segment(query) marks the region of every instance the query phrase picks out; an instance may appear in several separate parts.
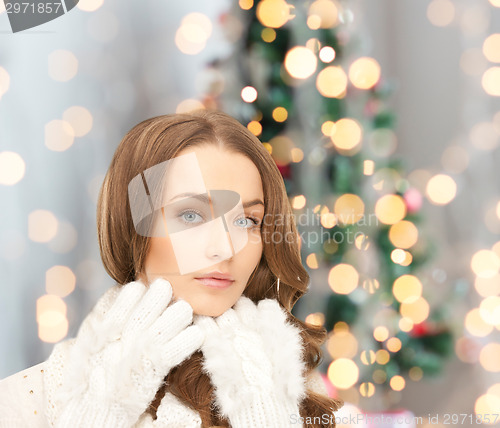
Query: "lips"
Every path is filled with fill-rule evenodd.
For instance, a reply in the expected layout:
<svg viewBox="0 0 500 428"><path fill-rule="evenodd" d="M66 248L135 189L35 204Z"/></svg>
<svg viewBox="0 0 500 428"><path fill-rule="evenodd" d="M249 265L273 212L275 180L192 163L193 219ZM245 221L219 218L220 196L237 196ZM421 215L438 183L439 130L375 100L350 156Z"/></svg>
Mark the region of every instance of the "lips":
<svg viewBox="0 0 500 428"><path fill-rule="evenodd" d="M211 272L194 278L206 286L214 288L226 288L230 286L230 285L234 283L234 279L228 274L219 272Z"/></svg>

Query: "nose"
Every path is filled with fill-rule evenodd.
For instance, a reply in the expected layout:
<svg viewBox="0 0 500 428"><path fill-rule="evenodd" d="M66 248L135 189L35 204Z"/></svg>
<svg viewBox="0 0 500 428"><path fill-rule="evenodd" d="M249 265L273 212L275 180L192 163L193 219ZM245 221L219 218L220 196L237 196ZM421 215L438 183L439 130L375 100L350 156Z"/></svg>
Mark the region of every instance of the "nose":
<svg viewBox="0 0 500 428"><path fill-rule="evenodd" d="M229 240L228 234L225 229L221 229L219 221L214 221L209 233L208 238L206 249L206 256L212 259L225 260L230 258L233 256L233 252L231 244Z"/></svg>

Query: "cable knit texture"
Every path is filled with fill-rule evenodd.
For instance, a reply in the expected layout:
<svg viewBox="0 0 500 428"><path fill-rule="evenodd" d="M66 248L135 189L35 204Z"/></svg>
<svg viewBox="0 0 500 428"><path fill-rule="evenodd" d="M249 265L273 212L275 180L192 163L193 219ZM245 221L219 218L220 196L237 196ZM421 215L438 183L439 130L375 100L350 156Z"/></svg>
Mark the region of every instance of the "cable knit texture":
<svg viewBox="0 0 500 428"><path fill-rule="evenodd" d="M147 292L142 284L112 287L101 298L83 323L76 337L57 343L46 361L0 381L0 428L104 427L163 428L201 428L201 416L168 391L158 408L156 421L145 411L169 370L201 347L204 354L204 366L215 387L217 407L228 418L233 428L264 426L272 428L289 426L290 414L298 414L298 405L305 395L305 387L327 396L326 388L317 371L304 383L301 339L295 327L287 322L285 313L276 300L266 299L256 305L243 295L234 307L218 318L194 316L187 302L180 301L169 305L171 294L170 282L160 281Z"/></svg>
<svg viewBox="0 0 500 428"><path fill-rule="evenodd" d="M241 296L235 305L218 318L194 315L194 324L199 325L206 335L201 349L204 355L203 368L210 377L215 389L216 402L222 415L229 419L233 428L241 428L263 426L270 428L281 428L292 425L296 427L301 425L291 423L292 415L298 416L300 404L306 395L306 384L304 375L306 368L303 359L303 349L300 330L287 321L286 312L275 299L265 299L256 304L245 296Z"/></svg>

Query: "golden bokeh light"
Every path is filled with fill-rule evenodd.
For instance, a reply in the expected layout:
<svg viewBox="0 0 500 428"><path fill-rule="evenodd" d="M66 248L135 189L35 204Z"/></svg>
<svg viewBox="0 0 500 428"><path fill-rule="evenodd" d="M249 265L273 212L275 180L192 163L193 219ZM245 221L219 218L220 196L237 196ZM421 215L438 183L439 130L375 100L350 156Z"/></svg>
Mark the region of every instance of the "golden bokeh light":
<svg viewBox="0 0 500 428"><path fill-rule="evenodd" d="M374 395L375 391L375 386L370 382L363 382L362 384L361 382L359 389L361 396L366 397L370 397Z"/></svg>
<svg viewBox="0 0 500 428"><path fill-rule="evenodd" d="M377 217L382 223L387 224L395 224L401 221L406 215L406 205L404 199L399 195L388 194L390 195L385 195L378 199L375 206L375 213Z"/></svg>
<svg viewBox="0 0 500 428"><path fill-rule="evenodd" d="M439 27L443 27L449 25L453 20L455 16L455 7L450 0L432 0L429 4L427 8L427 16L430 22L434 25Z"/></svg>
<svg viewBox="0 0 500 428"><path fill-rule="evenodd" d="M489 0L490 4L495 7L499 7L500 9L500 0Z"/></svg>
<svg viewBox="0 0 500 428"><path fill-rule="evenodd" d="M273 110L272 115L273 119L277 122L285 122L288 117L288 111L283 107L277 107Z"/></svg>
<svg viewBox="0 0 500 428"><path fill-rule="evenodd" d="M474 285L475 289L480 296L485 297L494 296L500 294L500 273L488 278L475 277Z"/></svg>
<svg viewBox="0 0 500 428"><path fill-rule="evenodd" d="M316 86L320 94L325 97L332 98L341 98L345 92L347 87L348 79L346 74L344 70L339 66L328 66L319 72L316 81Z"/></svg>
<svg viewBox="0 0 500 428"><path fill-rule="evenodd" d="M67 335L68 329L68 321L66 317L67 311L67 307L64 301L58 296L46 294L37 299L36 306L36 317L38 325L38 335L41 340L48 343L54 343L59 341Z"/></svg>
<svg viewBox="0 0 500 428"><path fill-rule="evenodd" d="M368 235L365 234L361 232L358 232L355 236L354 242L355 246L358 250L366 251L368 249L370 245L370 241Z"/></svg>
<svg viewBox="0 0 500 428"><path fill-rule="evenodd" d="M363 174L369 176L373 175L374 171L375 164L373 160L364 160L363 165Z"/></svg>
<svg viewBox="0 0 500 428"><path fill-rule="evenodd" d="M336 53L334 49L329 46L325 46L320 50L319 55L320 60L324 62L324 63L328 63L332 62L335 58L336 57Z"/></svg>
<svg viewBox="0 0 500 428"><path fill-rule="evenodd" d="M334 205L334 212L338 219L339 223L346 224L353 224L361 220L364 214L364 210L365 208L363 200L357 195L353 194L342 194L336 201Z"/></svg>
<svg viewBox="0 0 500 428"><path fill-rule="evenodd" d="M416 381L420 381L423 377L423 371L420 367L416 366L410 369L408 373L411 380Z"/></svg>
<svg viewBox="0 0 500 428"><path fill-rule="evenodd" d="M299 148L295 147L291 149L291 154L292 162L297 163L303 160L304 156L304 154L302 150Z"/></svg>
<svg viewBox="0 0 500 428"><path fill-rule="evenodd" d="M53 151L64 151L71 147L74 141L75 133L74 129L68 122L64 120L60 120L56 119L51 121L45 125L45 146L49 149Z"/></svg>
<svg viewBox="0 0 500 428"><path fill-rule="evenodd" d="M316 71L317 65L317 57L309 48L302 46L295 46L287 52L284 61L285 70L293 77L299 79L305 79L311 76Z"/></svg>
<svg viewBox="0 0 500 428"><path fill-rule="evenodd" d="M338 329L330 334L326 344L328 352L332 359L345 358L353 358L356 356L358 348L358 342L354 335L347 330L342 330Z"/></svg>
<svg viewBox="0 0 500 428"><path fill-rule="evenodd" d="M320 222L322 226L329 229L334 227L334 226L338 224L336 215L333 213L326 212L328 213L325 213L321 214L320 218Z"/></svg>
<svg viewBox="0 0 500 428"><path fill-rule="evenodd" d="M370 279L365 279L363 282L363 289L365 289L368 293L373 294L380 288L380 282L375 278L368 278Z"/></svg>
<svg viewBox="0 0 500 428"><path fill-rule="evenodd" d="M176 32L175 37L175 43L178 49L183 53L189 55L195 55L201 52L205 47L208 39L212 33L212 23L209 17L202 13L196 12L192 12L183 17L179 27Z"/></svg>
<svg viewBox="0 0 500 428"><path fill-rule="evenodd" d="M493 372L500 372L500 343L490 342L485 345L482 349L479 356L479 361L482 366L486 371Z"/></svg>
<svg viewBox="0 0 500 428"><path fill-rule="evenodd" d="M487 94L494 96L500 96L500 67L491 67L484 72L481 83L483 88Z"/></svg>
<svg viewBox="0 0 500 428"><path fill-rule="evenodd" d="M332 28L339 24L338 17L339 13L338 8L335 2L331 0L316 0L309 6L308 13L309 18L314 17L318 22L317 28Z"/></svg>
<svg viewBox="0 0 500 428"><path fill-rule="evenodd" d="M330 381L336 388L341 389L347 389L351 387L358 381L359 375L359 369L355 362L350 359L344 358L340 358L330 363L327 372L327 376Z"/></svg>
<svg viewBox="0 0 500 428"><path fill-rule="evenodd" d="M244 10L248 10L252 8L254 4L254 1L252 0L239 0L239 4L240 8Z"/></svg>
<svg viewBox="0 0 500 428"><path fill-rule="evenodd" d="M391 253L391 259L394 263L401 264L406 260L406 255L405 251L399 248L395 248Z"/></svg>
<svg viewBox="0 0 500 428"><path fill-rule="evenodd" d="M500 296L491 296L486 298L480 303L479 307L479 311L482 318L485 322L493 326L500 325Z"/></svg>
<svg viewBox="0 0 500 428"><path fill-rule="evenodd" d="M399 338L395 337L392 337L388 339L386 343L387 349L391 352L397 352L401 350L402 344L401 340Z"/></svg>
<svg viewBox="0 0 500 428"><path fill-rule="evenodd" d="M10 76L8 72L2 67L0 67L0 98L7 92L10 86Z"/></svg>
<svg viewBox="0 0 500 428"><path fill-rule="evenodd" d="M328 136L334 135L333 134L335 130L335 123L332 121L328 120L323 123L321 127L321 132L322 130L323 135Z"/></svg>
<svg viewBox="0 0 500 428"><path fill-rule="evenodd" d="M390 227L389 234L389 238L392 244L396 247L407 249L411 247L417 243L418 237L418 230L414 223L406 220L402 220L394 224Z"/></svg>
<svg viewBox="0 0 500 428"><path fill-rule="evenodd" d="M81 10L87 12L91 12L95 11L100 8L103 4L105 0L81 0L77 2L77 7Z"/></svg>
<svg viewBox="0 0 500 428"><path fill-rule="evenodd" d="M35 210L28 215L28 236L32 241L42 243L48 242L56 236L58 228L58 221L52 212L45 210Z"/></svg>
<svg viewBox="0 0 500 428"><path fill-rule="evenodd" d="M187 113L191 111L201 109L205 109L205 108L204 104L200 101L195 99L185 99L178 104L176 108L176 113Z"/></svg>
<svg viewBox="0 0 500 428"><path fill-rule="evenodd" d="M349 68L349 78L354 86L360 89L369 89L376 85L380 79L381 71L380 66L376 60L372 58L368 57L362 57L353 62Z"/></svg>
<svg viewBox="0 0 500 428"><path fill-rule="evenodd" d="M484 337L488 335L492 331L493 327L489 324L485 322L480 313L479 308L474 308L467 313L464 321L464 325L467 331L474 336L479 337Z"/></svg>
<svg viewBox="0 0 500 428"><path fill-rule="evenodd" d="M374 351L370 349L371 350L365 350L360 353L360 361L365 365L370 365L374 364L376 360L376 356Z"/></svg>
<svg viewBox="0 0 500 428"><path fill-rule="evenodd" d="M264 41L268 43L269 43L273 42L276 38L277 35L275 30L271 28L267 28L266 26L261 32L261 36Z"/></svg>
<svg viewBox="0 0 500 428"><path fill-rule="evenodd" d="M247 127L253 135L259 136L262 132L262 126L260 123L260 122L254 120L254 121L249 122L247 125Z"/></svg>
<svg viewBox="0 0 500 428"><path fill-rule="evenodd" d="M312 253L307 256L306 261L307 266L312 269L317 269L318 267L318 262L317 257L315 253Z"/></svg>
<svg viewBox="0 0 500 428"><path fill-rule="evenodd" d="M273 138L268 142L272 147L272 153L273 157L277 164L282 165L286 165L293 161L292 154L292 150L294 147L294 143L290 138L285 135L279 135Z"/></svg>
<svg viewBox="0 0 500 428"><path fill-rule="evenodd" d="M500 399L497 395L489 394L483 394L477 398L474 404L474 411L476 415L489 415L498 414L500 407ZM488 425L483 417L483 422L481 422L484 426ZM490 420L493 421L492 417Z"/></svg>
<svg viewBox="0 0 500 428"><path fill-rule="evenodd" d="M397 278L394 282L392 287L392 291L394 296L399 302L404 303L412 303L417 301L422 295L423 287L420 280L416 276L408 274L406 274Z"/></svg>
<svg viewBox="0 0 500 428"><path fill-rule="evenodd" d="M306 202L306 199L304 195L298 195L293 198L292 207L295 209L301 209L305 206Z"/></svg>
<svg viewBox="0 0 500 428"><path fill-rule="evenodd" d="M409 303L405 302L401 303L400 310L401 315L407 318L410 318L414 324L418 324L424 321L428 318L430 309L428 302L422 297L419 297L418 299Z"/></svg>
<svg viewBox="0 0 500 428"><path fill-rule="evenodd" d="M389 332L386 326L378 326L374 329L373 334L374 339L380 342L382 342L386 340L389 336Z"/></svg>
<svg viewBox="0 0 500 428"><path fill-rule="evenodd" d="M331 138L332 142L337 149L346 150L350 150L359 145L362 139L362 129L360 124L356 120L349 118L342 118L336 122L332 130Z"/></svg>
<svg viewBox="0 0 500 428"><path fill-rule="evenodd" d="M471 268L475 275L482 278L489 278L495 276L499 272L500 268L500 258L494 251L488 250L478 250L473 256L471 260Z"/></svg>
<svg viewBox="0 0 500 428"><path fill-rule="evenodd" d="M258 19L263 26L274 28L278 28L282 26L291 18L290 13L290 5L283 0L261 0L257 6L256 14Z"/></svg>
<svg viewBox="0 0 500 428"><path fill-rule="evenodd" d="M66 266L56 265L46 271L45 280L45 286L47 294L55 295L61 297L65 297L73 292L75 288L76 280L76 276L70 268Z"/></svg>
<svg viewBox="0 0 500 428"><path fill-rule="evenodd" d="M403 317L399 320L398 325L401 331L408 332L412 330L414 326L414 322L409 318Z"/></svg>
<svg viewBox="0 0 500 428"><path fill-rule="evenodd" d="M323 326L325 322L325 315L321 312L315 312L317 313L312 313L306 316L305 321L308 324L316 326Z"/></svg>
<svg viewBox="0 0 500 428"><path fill-rule="evenodd" d="M390 355L388 351L384 349L379 349L376 353L376 362L381 365L384 365L388 363L390 359Z"/></svg>
<svg viewBox="0 0 500 428"><path fill-rule="evenodd" d="M241 96L244 102L251 103L256 100L258 95L257 91L254 87L250 86L245 86L241 91Z"/></svg>
<svg viewBox="0 0 500 428"><path fill-rule="evenodd" d="M331 289L335 292L341 294L348 294L354 290L358 285L359 278L359 274L355 268L351 265L343 263L340 263L330 269L328 277L328 283Z"/></svg>
<svg viewBox="0 0 500 428"><path fill-rule="evenodd" d="M0 152L0 185L5 185L9 186L13 185L17 183L25 176L26 166L24 161L22 157L17 153L9 151Z"/></svg>
<svg viewBox="0 0 500 428"><path fill-rule="evenodd" d="M500 33L492 34L485 39L482 49L483 53L488 60L492 62L496 62L496 63L500 62Z"/></svg>
<svg viewBox="0 0 500 428"><path fill-rule="evenodd" d="M92 128L93 122L93 118L90 112L85 108L81 106L73 106L64 111L63 116L63 120L70 124L74 131L74 135L77 137L82 137L86 135Z"/></svg>
<svg viewBox="0 0 500 428"><path fill-rule="evenodd" d="M456 183L450 176L443 174L437 174L432 177L427 183L426 190L426 195L430 202L437 205L445 205L451 202L455 198L457 191L457 187Z"/></svg>
<svg viewBox="0 0 500 428"><path fill-rule="evenodd" d="M498 146L500 138L497 132L493 123L489 122L480 122L475 124L472 128L470 132L470 140L474 146L481 150L494 150Z"/></svg>
<svg viewBox="0 0 500 428"><path fill-rule="evenodd" d="M58 49L48 54L48 73L51 78L56 81L65 82L71 80L77 74L78 68L78 61L76 57L72 52L67 50Z"/></svg>
<svg viewBox="0 0 500 428"><path fill-rule="evenodd" d="M398 375L396 375L391 378L389 383L390 383L391 388L396 391L400 391L404 389L405 387L405 380L402 376Z"/></svg>

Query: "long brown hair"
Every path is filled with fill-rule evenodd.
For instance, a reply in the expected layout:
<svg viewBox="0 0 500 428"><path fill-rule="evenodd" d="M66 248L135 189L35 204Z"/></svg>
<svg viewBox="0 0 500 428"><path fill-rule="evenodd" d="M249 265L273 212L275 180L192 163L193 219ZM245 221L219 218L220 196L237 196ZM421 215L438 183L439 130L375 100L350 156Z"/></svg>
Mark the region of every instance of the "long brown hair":
<svg viewBox="0 0 500 428"><path fill-rule="evenodd" d="M123 285L137 279L137 275L143 272L145 259L149 249L149 239L136 233L132 219L127 190L132 178L154 165L173 158L183 149L200 144L215 144L227 150L245 155L252 160L261 175L265 206L264 219L274 219L279 217L280 221L264 221L262 225L262 236L283 238L279 241L263 239L263 252L260 261L252 275L243 294L255 302L265 298L277 299L287 311L290 321L300 329L308 375L320 364L322 357L320 346L326 341L326 328L305 323L293 316L290 311L298 299L306 293L309 281L309 275L301 263L299 237L282 177L273 159L259 139L234 118L220 111L201 109L187 113L162 115L145 120L133 127L123 138L114 155L100 191L97 207L97 227L100 252L106 271L119 284ZM201 371L202 353L198 350L192 356L170 371L148 410L156 419L156 410L167 390L200 414L203 426L229 426L228 421L219 416L214 406L213 386L209 377ZM321 423L323 414L329 415L342 406L343 401L326 397L309 390L300 407L300 415L308 420L321 422L304 424L308 427L335 427L334 423ZM280 280L279 295L276 290L278 276Z"/></svg>

